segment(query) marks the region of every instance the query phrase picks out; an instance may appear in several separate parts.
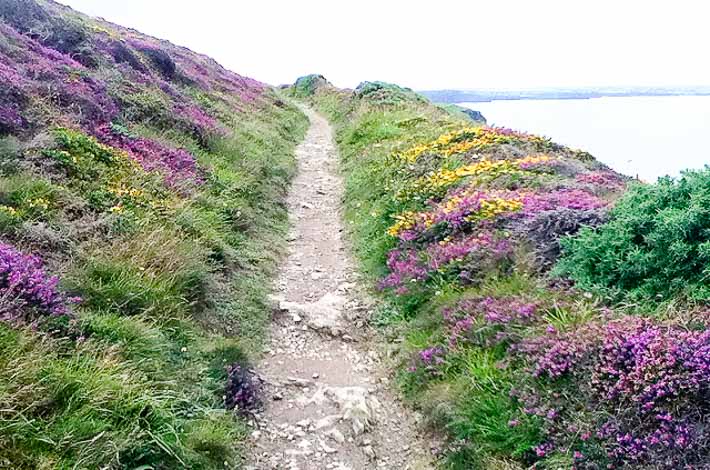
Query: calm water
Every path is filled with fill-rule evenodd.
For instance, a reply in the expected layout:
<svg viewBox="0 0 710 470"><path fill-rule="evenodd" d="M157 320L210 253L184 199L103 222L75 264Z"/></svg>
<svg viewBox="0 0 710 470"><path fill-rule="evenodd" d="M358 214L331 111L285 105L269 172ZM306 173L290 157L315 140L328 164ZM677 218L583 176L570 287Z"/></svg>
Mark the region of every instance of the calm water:
<svg viewBox="0 0 710 470"><path fill-rule="evenodd" d="M535 100L501 101L460 104L482 112L490 125L502 126L550 137L558 143L588 151L601 161L622 173L650 181L664 175L678 175L682 169L701 168L710 162L710 147L707 142L710 135L710 96L681 96L677 97L647 97L601 98L581 100Z"/></svg>

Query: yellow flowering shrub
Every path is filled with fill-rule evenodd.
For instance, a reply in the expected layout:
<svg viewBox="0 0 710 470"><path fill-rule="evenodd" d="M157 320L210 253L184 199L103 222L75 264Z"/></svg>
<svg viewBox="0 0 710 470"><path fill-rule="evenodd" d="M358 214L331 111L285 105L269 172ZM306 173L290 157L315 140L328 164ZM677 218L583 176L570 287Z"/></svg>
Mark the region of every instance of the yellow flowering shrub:
<svg viewBox="0 0 710 470"><path fill-rule="evenodd" d="M467 215L464 208L464 214L457 214L455 218L469 222L495 218L502 214L519 211L523 206L522 196L517 195L509 198L495 196L478 192L474 186L449 198L432 211L417 212L413 211L406 211L394 217L396 222L386 231L390 236L398 237L402 232L413 229L418 225L425 230L437 223L448 220L447 215L461 210L466 204L470 204L472 196L480 205Z"/></svg>
<svg viewBox="0 0 710 470"><path fill-rule="evenodd" d="M396 221L387 231L388 234L394 237L398 236L400 232L413 228L416 222L417 218L417 213L413 211L406 211L394 217Z"/></svg>
<svg viewBox="0 0 710 470"><path fill-rule="evenodd" d="M13 217L14 217L18 216L18 212L15 208L8 206L4 205L0 205L0 213Z"/></svg>
<svg viewBox="0 0 710 470"><path fill-rule="evenodd" d="M522 198L503 199L505 198L494 198L481 201L481 209L475 213L465 218L467 221L471 221L496 218L495 217L504 213L514 212L520 210L523 206Z"/></svg>
<svg viewBox="0 0 710 470"><path fill-rule="evenodd" d="M47 199L43 198L36 198L28 201L28 207L32 209L36 209L45 211L49 209L50 203Z"/></svg>
<svg viewBox="0 0 710 470"><path fill-rule="evenodd" d="M484 158L479 162L453 169L442 169L429 176L417 179L406 188L399 191L395 197L400 201L404 201L416 198L428 198L441 195L449 187L466 177L475 176L493 178L503 174L510 174L522 170L525 166L551 160L548 155L534 155L511 161L507 160L492 161Z"/></svg>
<svg viewBox="0 0 710 470"><path fill-rule="evenodd" d="M515 143L532 143L541 148L545 148L552 144L548 139L538 136L516 132L508 129L489 127L467 127L462 129L444 134L432 141L416 145L404 151L394 153L395 158L410 163L415 162L421 155L429 153L440 155L445 158L466 153L472 150L482 151L496 145Z"/></svg>

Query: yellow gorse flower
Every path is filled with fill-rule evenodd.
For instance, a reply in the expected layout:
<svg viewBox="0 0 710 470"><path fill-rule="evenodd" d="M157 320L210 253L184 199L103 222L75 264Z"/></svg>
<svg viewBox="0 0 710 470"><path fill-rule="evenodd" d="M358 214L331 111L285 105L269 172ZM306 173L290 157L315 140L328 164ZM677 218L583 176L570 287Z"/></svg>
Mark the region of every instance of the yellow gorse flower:
<svg viewBox="0 0 710 470"><path fill-rule="evenodd" d="M472 221L486 219L490 219L504 213L519 211L523 206L522 198L503 199L505 198L494 198L481 201L481 207L479 211L466 217L466 221Z"/></svg>
<svg viewBox="0 0 710 470"><path fill-rule="evenodd" d="M546 162L554 159L547 155L543 154L541 155L530 155L523 158L519 159L514 162L518 167L521 167L528 164L533 164Z"/></svg>
<svg viewBox="0 0 710 470"><path fill-rule="evenodd" d="M144 195L143 191L139 189L130 187L124 184L119 184L114 185L107 188L107 191L119 197L123 197L128 196L132 198L138 198Z"/></svg>
<svg viewBox="0 0 710 470"><path fill-rule="evenodd" d="M438 154L446 158L456 155L467 153L471 150L482 151L494 145L524 141L544 146L550 142L546 138L537 136L488 127L467 127L444 134L430 142L418 144L411 148L402 152L395 152L394 156L398 159L411 163L415 162L420 156L426 153Z"/></svg>
<svg viewBox="0 0 710 470"><path fill-rule="evenodd" d="M522 197L514 197L509 199L498 197L492 197L488 199L481 200L480 207L477 211L467 216L465 220L470 222L474 221L494 218L502 214L518 211L523 207ZM425 228L431 227L434 223L434 215L430 212L422 212L406 211L394 217L396 221L386 232L391 236L396 237L404 231L412 229L418 222L423 222ZM464 198L477 191L472 187L470 190L462 192L461 194L447 199L441 210L445 213L450 213L456 210Z"/></svg>
<svg viewBox="0 0 710 470"><path fill-rule="evenodd" d="M525 165L548 161L552 158L546 155L534 155L515 160L493 160L483 159L479 162L457 168L452 170L448 169L442 169L431 175L417 179L407 188L399 191L395 197L399 200L406 200L419 195L431 196L437 194L443 189L453 185L464 178L472 176L484 176L493 177L518 171Z"/></svg>
<svg viewBox="0 0 710 470"><path fill-rule="evenodd" d="M16 216L18 215L18 211L14 208L9 206L4 205L0 205L0 212L2 212L12 216Z"/></svg>
<svg viewBox="0 0 710 470"><path fill-rule="evenodd" d="M34 198L36 199L31 199L28 204L29 207L32 208L44 210L48 210L50 205L49 201L44 198Z"/></svg>
<svg viewBox="0 0 710 470"><path fill-rule="evenodd" d="M421 155L425 153L441 153L447 157L459 153L463 153L474 147L466 142L466 140L459 142L459 140L468 136L475 138L481 128L468 127L442 135L433 141L427 143L419 144L403 152L395 154L397 157L406 161L412 163Z"/></svg>
<svg viewBox="0 0 710 470"><path fill-rule="evenodd" d="M387 231L388 234L394 237L398 236L400 232L413 228L417 220L417 213L413 211L406 211L394 217L396 221Z"/></svg>

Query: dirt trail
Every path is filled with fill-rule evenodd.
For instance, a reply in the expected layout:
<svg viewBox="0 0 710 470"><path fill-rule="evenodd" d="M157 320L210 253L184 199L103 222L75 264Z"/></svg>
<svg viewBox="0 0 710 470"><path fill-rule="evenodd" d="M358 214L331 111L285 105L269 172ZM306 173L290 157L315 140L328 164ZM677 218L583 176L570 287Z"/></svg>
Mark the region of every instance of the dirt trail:
<svg viewBox="0 0 710 470"><path fill-rule="evenodd" d="M375 469L420 470L432 468L426 442L418 437L414 418L406 413L388 388L388 379L377 352L367 344L372 335L365 324L368 307L363 300L345 241L340 211L343 184L337 173L337 155L330 126L325 119L309 109L303 108L312 123L305 140L297 149L298 173L290 192L288 202L292 224L288 257L282 267L274 302L278 304L271 331L270 345L256 371L265 382L265 410L256 417L254 431L250 437L247 469L335 469L344 470Z"/></svg>

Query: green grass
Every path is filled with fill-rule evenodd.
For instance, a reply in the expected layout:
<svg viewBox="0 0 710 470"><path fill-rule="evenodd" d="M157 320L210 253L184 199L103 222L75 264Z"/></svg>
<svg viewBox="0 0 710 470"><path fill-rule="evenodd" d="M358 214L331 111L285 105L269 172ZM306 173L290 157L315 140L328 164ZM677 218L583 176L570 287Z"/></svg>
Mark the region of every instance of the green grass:
<svg viewBox="0 0 710 470"><path fill-rule="evenodd" d="M0 326L4 360L0 364L0 401L3 419L0 428L1 464L10 462L16 468L93 468L107 466L134 468L149 463L157 468L174 468L180 466L195 468L218 467L224 460L235 462L234 443L243 428L230 413L219 409L218 399L207 395L218 387L217 381L206 378L193 384L187 389L175 386L191 383L179 380L177 367L197 374L207 351L188 359L170 359L179 352L170 351L170 343L156 330L136 320L97 316L92 319L92 338L75 348L36 337L28 331L12 331ZM200 451L207 443L212 447L211 453Z"/></svg>
<svg viewBox="0 0 710 470"><path fill-rule="evenodd" d="M202 166L211 170L203 187L193 194L173 200L170 211L139 209L111 217L89 201L94 188L90 179L76 185L55 176L52 182L37 172L8 164L0 168L0 203L20 208L28 199L46 198L52 209L39 214L23 211L20 220L0 220L0 237L28 251L40 249L50 269L62 275L62 287L84 298L66 335L0 324L0 468L27 469L83 469L96 468L209 469L238 467L245 426L235 414L224 409L223 396L227 365L254 360L271 317L267 297L275 266L284 249L288 221L284 198L295 167L293 150L304 134L308 121L295 107L266 105L238 117L231 137L213 140L207 148L179 131L136 125L130 131L193 150ZM53 248L44 242L34 244L40 235L62 234L63 242ZM110 178L110 170L89 163L82 169L90 173L99 167L102 177Z"/></svg>
<svg viewBox="0 0 710 470"><path fill-rule="evenodd" d="M182 239L181 234L162 227L137 232L129 237L115 239L108 248L104 246L94 251L88 251L85 262L80 262L67 282L69 289L78 292L86 299L84 305L89 308L117 312L123 315L145 314L155 317L187 317L195 305L206 301L207 280L210 269L205 251L191 241Z"/></svg>

